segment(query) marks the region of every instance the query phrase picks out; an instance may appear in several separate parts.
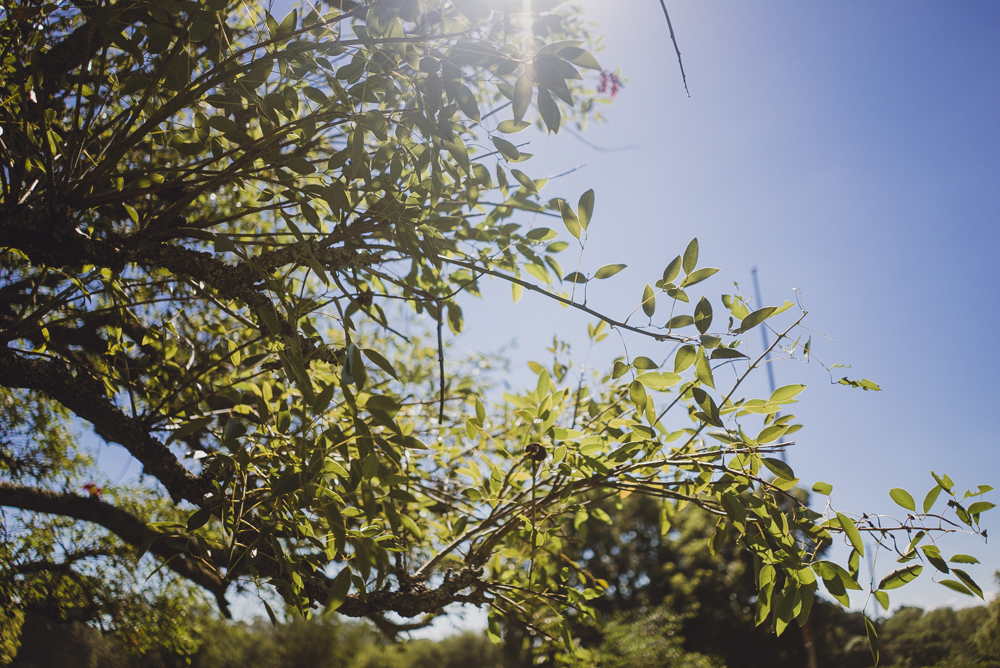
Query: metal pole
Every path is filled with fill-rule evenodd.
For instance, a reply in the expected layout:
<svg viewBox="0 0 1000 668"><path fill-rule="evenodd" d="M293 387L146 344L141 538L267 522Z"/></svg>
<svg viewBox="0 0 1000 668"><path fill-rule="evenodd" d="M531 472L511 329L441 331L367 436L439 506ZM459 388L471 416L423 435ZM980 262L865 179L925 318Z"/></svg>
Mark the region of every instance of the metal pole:
<svg viewBox="0 0 1000 668"><path fill-rule="evenodd" d="M812 617L810 616L802 626L803 644L806 651L808 668L818 668L818 664L814 639ZM757 308L763 308L763 302L759 285L756 265L750 267L752 277L755 296L759 301ZM773 369L770 363L770 353L766 353L765 358L765 364L767 368L770 391L772 395L776 388ZM764 348L765 352L770 346L767 327L762 325L761 330ZM785 454L782 450L780 457L782 461L786 461ZM780 411L774 415L777 419L780 415Z"/></svg>
<svg viewBox="0 0 1000 668"><path fill-rule="evenodd" d="M756 265L751 265L750 269L752 277L755 297L758 301L755 309L762 308L764 304L759 286ZM773 368L770 362L770 351L765 354L764 362L767 372L770 391L773 394L776 389L776 385ZM770 346L767 326L761 326L760 329L762 337L763 348L766 352ZM782 451L780 455L782 461L785 461L785 453ZM776 418L780 416L780 412L775 414Z"/></svg>
<svg viewBox="0 0 1000 668"><path fill-rule="evenodd" d="M763 308L764 304L759 286L756 264L750 266L752 277L755 297L757 298L759 304L753 309ZM776 387L772 365L770 363L770 352L765 355L765 365L767 370L770 390L773 393L776 389ZM766 326L762 326L760 329L762 335L763 347L766 352L770 345L769 341L768 330Z"/></svg>

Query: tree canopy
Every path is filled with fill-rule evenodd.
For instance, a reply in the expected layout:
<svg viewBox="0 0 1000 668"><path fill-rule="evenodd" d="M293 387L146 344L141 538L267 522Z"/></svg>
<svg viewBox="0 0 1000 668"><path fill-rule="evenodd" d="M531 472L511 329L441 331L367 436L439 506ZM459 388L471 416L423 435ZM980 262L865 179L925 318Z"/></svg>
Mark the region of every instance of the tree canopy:
<svg viewBox="0 0 1000 668"><path fill-rule="evenodd" d="M424 626L453 602L487 607L493 637L510 621L528 630L531 646L569 661L585 656L571 629L600 621L595 602L616 587L568 555L587 520L610 521L602 501L636 494L655 498L664 535L678 509L698 505L712 518L711 551L737 544L753 556L757 624L805 623L820 586L843 604L856 589L865 533L904 565L866 588L887 609L888 591L912 581L928 563L958 592L983 594L962 566L975 558L941 552L936 539L952 531L980 532L988 485L964 492L942 474L919 506L907 491L892 490L900 517L849 514L838 504L818 513L791 491L800 482L779 455L799 428L788 411L805 386L785 385L766 398L742 397L740 389L766 356L747 357L742 337L754 327L775 326L774 349L809 357L797 305L761 306L733 293L713 302L694 291L718 270L700 265L696 238L643 287L628 315L601 314L587 306L587 290L606 288L623 263L590 268L584 250L595 215L595 191L545 199L546 180L526 175L517 135L531 127L551 132L596 118L601 99L591 36L579 11L556 2L387 0L322 2L278 17L254 2L165 0L25 2L7 8L0 23L0 64L5 99L0 107L0 384L4 389L0 505L13 510L4 519L2 610L10 621L32 606L80 616L127 635L135 646L162 641L157 621L177 618L162 592L192 586L212 597L225 615L234 591L259 592L271 615L274 592L291 609L368 618L389 635ZM615 332L655 343L658 357L624 355L605 373L582 373L558 340L546 364L532 363L536 386L503 394L491 383L490 356L457 357L445 343L464 328L460 299L488 278L509 282L516 300L524 289L590 315L593 342ZM143 466L144 485L120 488L100 481L73 431L81 424L128 451ZM822 557L837 537L854 549L845 568ZM730 385L715 377L720 365L737 370ZM872 381L844 379L843 384L877 390ZM526 222L552 219L555 229Z"/></svg>

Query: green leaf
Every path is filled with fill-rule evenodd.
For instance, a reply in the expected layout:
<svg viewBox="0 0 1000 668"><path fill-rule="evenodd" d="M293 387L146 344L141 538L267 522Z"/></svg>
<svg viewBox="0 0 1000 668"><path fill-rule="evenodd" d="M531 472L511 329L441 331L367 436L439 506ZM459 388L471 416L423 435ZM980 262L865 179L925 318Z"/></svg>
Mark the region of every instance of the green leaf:
<svg viewBox="0 0 1000 668"><path fill-rule="evenodd" d="M832 493L833 488L830 484L823 482L817 482L812 486L812 490L817 493L828 496Z"/></svg>
<svg viewBox="0 0 1000 668"><path fill-rule="evenodd" d="M645 409L648 398L646 391L642 383L637 380L633 380L629 388L629 399L636 407L640 413Z"/></svg>
<svg viewBox="0 0 1000 668"><path fill-rule="evenodd" d="M924 553L926 558L935 568L943 573L948 574L950 570L940 553L939 549L935 546L931 545L927 545L920 548Z"/></svg>
<svg viewBox="0 0 1000 668"><path fill-rule="evenodd" d="M940 485L935 485L927 494L924 499L922 506L924 513L929 513L942 489Z"/></svg>
<svg viewBox="0 0 1000 668"><path fill-rule="evenodd" d="M501 629L497 615L489 614L488 619L487 635L490 641L495 645L499 645L502 641Z"/></svg>
<svg viewBox="0 0 1000 668"><path fill-rule="evenodd" d="M901 488L893 488L889 493L891 499L898 505L910 511L915 511L915 502L912 496L905 490Z"/></svg>
<svg viewBox="0 0 1000 668"><path fill-rule="evenodd" d="M324 470L328 470L332 472L336 475L346 479L349 477L349 472L340 464L334 460L328 457L324 463Z"/></svg>
<svg viewBox="0 0 1000 668"><path fill-rule="evenodd" d="M550 283L551 279L544 265L541 265L533 263L528 263L524 265L524 269L530 274L544 283Z"/></svg>
<svg viewBox="0 0 1000 668"><path fill-rule="evenodd" d="M298 17L297 9L291 12L282 20L281 24L277 27L276 34L277 37L285 37L290 35L296 30Z"/></svg>
<svg viewBox="0 0 1000 668"><path fill-rule="evenodd" d="M351 587L352 581L350 568L345 566L331 582L324 609L324 615L327 615L337 610L346 600Z"/></svg>
<svg viewBox="0 0 1000 668"><path fill-rule="evenodd" d="M581 49L582 53L578 54L571 58L568 61L584 69L589 69L599 71L603 69L593 55L589 52Z"/></svg>
<svg viewBox="0 0 1000 668"><path fill-rule="evenodd" d="M306 159L301 157L294 157L285 160L284 165L299 174L304 175L312 174L316 171L316 167Z"/></svg>
<svg viewBox="0 0 1000 668"><path fill-rule="evenodd" d="M633 359L632 366L637 369L644 370L650 370L659 368L657 364L651 359L645 356L638 356Z"/></svg>
<svg viewBox="0 0 1000 668"><path fill-rule="evenodd" d="M689 299L685 292L678 288L667 288L667 295L670 297L683 302L688 303Z"/></svg>
<svg viewBox="0 0 1000 668"><path fill-rule="evenodd" d="M938 476L933 470L931 474L941 488L950 493L955 484L953 482L948 475Z"/></svg>
<svg viewBox="0 0 1000 668"><path fill-rule="evenodd" d="M788 425L770 425L762 430L756 439L758 444L767 444L778 440L788 431L789 427ZM781 476L787 479L792 479L792 476Z"/></svg>
<svg viewBox="0 0 1000 668"><path fill-rule="evenodd" d="M878 589L883 590L888 590L898 588L916 579L923 570L923 565L915 564L910 566L900 569L894 571L884 577L879 584Z"/></svg>
<svg viewBox="0 0 1000 668"><path fill-rule="evenodd" d="M530 80L524 73L517 78L514 87L512 103L512 109L514 116L514 123L517 124L521 123L528 108L530 106L533 88Z"/></svg>
<svg viewBox="0 0 1000 668"><path fill-rule="evenodd" d="M795 478L793 471L785 462L775 458L763 458L762 463L773 473L778 477L783 479L790 480L796 479Z"/></svg>
<svg viewBox="0 0 1000 668"><path fill-rule="evenodd" d="M518 161L520 158L520 153L514 144L502 138L494 136L492 138L492 142L503 157L511 161Z"/></svg>
<svg viewBox="0 0 1000 668"><path fill-rule="evenodd" d="M995 507L996 504L989 502L981 501L972 504L968 507L967 512L971 515L977 515L987 511Z"/></svg>
<svg viewBox="0 0 1000 668"><path fill-rule="evenodd" d="M480 111L475 97L471 90L464 84L458 83L455 86L456 98L459 106L464 114L472 120L477 122L481 120Z"/></svg>
<svg viewBox="0 0 1000 668"><path fill-rule="evenodd" d="M737 527L741 532L745 530L745 524L747 516L746 510L735 494L727 493L723 493L720 500L724 510L729 518Z"/></svg>
<svg viewBox="0 0 1000 668"><path fill-rule="evenodd" d="M620 361L615 361L613 366L612 377L614 379L620 378L628 372L629 367Z"/></svg>
<svg viewBox="0 0 1000 668"><path fill-rule="evenodd" d="M594 277L596 279L604 279L612 277L627 267L625 264L609 264L601 267L595 272Z"/></svg>
<svg viewBox="0 0 1000 668"><path fill-rule="evenodd" d="M679 287L690 287L707 279L719 271L717 268L701 268L703 269L698 269L687 275L681 283Z"/></svg>
<svg viewBox="0 0 1000 668"><path fill-rule="evenodd" d="M573 272L561 279L565 282L571 282L577 284L582 284L587 283L589 279L583 274L579 272Z"/></svg>
<svg viewBox="0 0 1000 668"><path fill-rule="evenodd" d="M186 526L187 531L191 532L205 525L212 516L211 510L207 508L201 508L191 515L187 521Z"/></svg>
<svg viewBox="0 0 1000 668"><path fill-rule="evenodd" d="M370 480L378 474L380 466L378 457L374 452L365 457L362 464L362 477L366 480Z"/></svg>
<svg viewBox="0 0 1000 668"><path fill-rule="evenodd" d="M390 362L378 352L372 349L363 349L362 351L364 355L386 373L396 380L399 380L398 376Z"/></svg>
<svg viewBox="0 0 1000 668"><path fill-rule="evenodd" d="M261 601L264 605L267 614L269 619L273 626L277 626L278 621L274 612L270 605L267 601L262 598Z"/></svg>
<svg viewBox="0 0 1000 668"><path fill-rule="evenodd" d="M671 283L676 279L679 274L681 268L682 260L681 256L677 256L674 260L672 260L664 270L662 277L662 281L664 285Z"/></svg>
<svg viewBox="0 0 1000 668"><path fill-rule="evenodd" d="M976 595L964 585L955 580L947 579L938 580L938 583L947 587L959 593L974 597Z"/></svg>
<svg viewBox="0 0 1000 668"><path fill-rule="evenodd" d="M683 268L686 275L691 273L696 267L699 254L699 244L697 238L693 238L689 243L683 254Z"/></svg>
<svg viewBox="0 0 1000 668"><path fill-rule="evenodd" d="M697 379L706 385L714 389L715 389L713 373L709 361L702 353L696 356L695 365L695 375Z"/></svg>
<svg viewBox="0 0 1000 668"><path fill-rule="evenodd" d="M824 583L832 582L841 584L842 591L848 589L861 591L862 588L846 569L833 562L824 560L816 562L812 565L813 570L824 580ZM830 585L828 584L828 590L830 590ZM832 589L830 593L835 593Z"/></svg>
<svg viewBox="0 0 1000 668"><path fill-rule="evenodd" d="M642 310L648 317L652 317L655 311L655 298L652 287L648 284L646 284L643 292L642 301ZM711 319L711 311L709 306L709 323Z"/></svg>
<svg viewBox="0 0 1000 668"><path fill-rule="evenodd" d="M837 513L837 517L841 527L843 529L851 543L860 556L864 557L864 545L860 534L854 522L849 518L841 513ZM880 586L879 589L884 589L885 587Z"/></svg>
<svg viewBox="0 0 1000 668"><path fill-rule="evenodd" d="M581 195L578 204L577 212L580 223L584 230L587 230L592 219L595 201L595 194L592 188Z"/></svg>
<svg viewBox="0 0 1000 668"><path fill-rule="evenodd" d="M879 647L877 633L873 623L869 620L867 616L864 616L865 626L871 652L874 660L875 666L877 666L879 662Z"/></svg>
<svg viewBox="0 0 1000 668"><path fill-rule="evenodd" d="M881 391L881 388L873 382L864 378L860 381L852 380L844 377L838 382L841 384L856 388L862 389L866 391Z"/></svg>
<svg viewBox="0 0 1000 668"><path fill-rule="evenodd" d="M497 129L500 132L506 134L512 134L517 133L531 126L531 123L527 121L523 121L517 122L509 119L503 121L498 124Z"/></svg>
<svg viewBox="0 0 1000 668"><path fill-rule="evenodd" d="M706 298L702 297L695 308L693 322L700 333L705 334L710 327L712 322L713 316L711 304ZM646 289L649 289L648 284Z"/></svg>
<svg viewBox="0 0 1000 668"><path fill-rule="evenodd" d="M239 420L235 418L230 418L227 422L223 434L223 443L231 443L233 442L247 433L247 427Z"/></svg>
<svg viewBox="0 0 1000 668"><path fill-rule="evenodd" d="M956 554L948 561L952 563L973 564L980 564L979 560L974 557L968 555L960 554Z"/></svg>
<svg viewBox="0 0 1000 668"><path fill-rule="evenodd" d="M979 586L965 571L956 568L952 569L952 573L958 577L969 589L975 592L978 597L984 600L984 595L982 590Z"/></svg>
<svg viewBox="0 0 1000 668"><path fill-rule="evenodd" d="M512 169L511 172L520 185L528 192L534 194L538 194L537 184L529 177L518 169Z"/></svg>
<svg viewBox="0 0 1000 668"><path fill-rule="evenodd" d="M773 392L768 400L768 403L776 403L781 404L788 403L804 390L807 387L804 385L794 384L780 387Z"/></svg>
<svg viewBox="0 0 1000 668"><path fill-rule="evenodd" d="M546 89L539 88L537 95L537 103L540 114L547 129L551 132L558 132L561 122L561 114L557 104Z"/></svg>
<svg viewBox="0 0 1000 668"><path fill-rule="evenodd" d="M673 317L668 321L666 325L668 329L677 329L686 327L694 324L694 319L691 315L681 314Z"/></svg>
<svg viewBox="0 0 1000 668"><path fill-rule="evenodd" d="M400 515L399 518L402 525L418 540L422 540L422 532L414 520L406 515Z"/></svg>
<svg viewBox="0 0 1000 668"><path fill-rule="evenodd" d="M872 593L876 599L885 611L889 611L890 603L888 594L882 591L876 591Z"/></svg>
<svg viewBox="0 0 1000 668"><path fill-rule="evenodd" d="M579 239L582 233L582 227L577 214L569 204L563 200L559 200L560 213L565 226L572 236Z"/></svg>
<svg viewBox="0 0 1000 668"><path fill-rule="evenodd" d="M719 347L712 350L711 359L747 359L746 355L739 351L728 347Z"/></svg>
<svg viewBox="0 0 1000 668"><path fill-rule="evenodd" d="M738 333L742 333L747 331L758 325L772 315L776 309L776 307L765 307L747 315L743 320L739 328L734 332Z"/></svg>
<svg viewBox="0 0 1000 668"><path fill-rule="evenodd" d="M678 383L682 379L678 375L666 372L652 372L640 374L636 379L649 389L656 391L664 391Z"/></svg>
<svg viewBox="0 0 1000 668"><path fill-rule="evenodd" d="M697 351L695 347L691 345L686 345L677 350L674 361L674 373L678 374L689 368L694 363L697 356Z"/></svg>

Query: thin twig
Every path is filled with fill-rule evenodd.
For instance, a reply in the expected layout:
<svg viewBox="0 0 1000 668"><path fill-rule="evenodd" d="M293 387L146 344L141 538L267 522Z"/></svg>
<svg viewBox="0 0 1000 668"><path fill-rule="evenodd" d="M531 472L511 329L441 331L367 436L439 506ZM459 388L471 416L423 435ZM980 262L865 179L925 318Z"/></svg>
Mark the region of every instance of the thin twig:
<svg viewBox="0 0 1000 668"><path fill-rule="evenodd" d="M680 342L692 340L686 337L668 334L660 334L628 325L605 316L583 305L566 298L543 289L531 283L497 271L442 255L437 256L443 261L499 278L518 285L524 288L555 300L566 305L585 312L607 323L613 327L623 329L647 336L659 341L676 341Z"/></svg>
<svg viewBox="0 0 1000 668"><path fill-rule="evenodd" d="M445 378L443 348L443 336L442 331L444 315L442 302L438 300L437 338L439 370L439 382L440 386L439 393L439 417L438 421L439 425L444 423L445 397Z"/></svg>
<svg viewBox="0 0 1000 668"><path fill-rule="evenodd" d="M682 76L682 80L686 93L690 99L690 94L687 83L680 52L666 5L664 0L660 0L660 3L667 22L670 36L672 42L676 53L679 66Z"/></svg>

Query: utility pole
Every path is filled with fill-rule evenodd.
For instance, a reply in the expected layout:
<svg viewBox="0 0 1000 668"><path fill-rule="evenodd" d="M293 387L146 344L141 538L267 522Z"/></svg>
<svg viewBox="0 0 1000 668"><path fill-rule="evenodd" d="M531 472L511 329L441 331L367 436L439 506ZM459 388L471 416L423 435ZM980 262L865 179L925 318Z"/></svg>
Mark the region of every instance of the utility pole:
<svg viewBox="0 0 1000 668"><path fill-rule="evenodd" d="M751 265L750 269L753 282L754 294L758 302L754 309L763 308L764 303L760 292L756 265ZM765 353L765 364L767 371L770 390L772 394L776 389L773 369L770 363L770 352ZM770 345L767 326L763 326L759 328L762 334L763 348L766 352ZM784 456L782 452L782 460Z"/></svg>
<svg viewBox="0 0 1000 668"><path fill-rule="evenodd" d="M818 668L812 623L812 619L810 616L802 626L803 641L807 656L808 668ZM764 303L760 292L756 265L752 265L750 269L752 277L755 298L760 301L755 308L762 308ZM770 392L774 393L776 386L773 369L770 363L770 353L766 352L764 360L767 370ZM767 326L760 326L764 351L767 351L770 345ZM783 450L780 454L782 462L787 461ZM780 416L780 412L775 414L776 418Z"/></svg>

